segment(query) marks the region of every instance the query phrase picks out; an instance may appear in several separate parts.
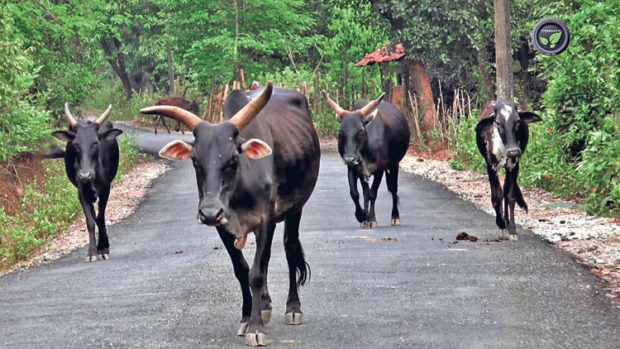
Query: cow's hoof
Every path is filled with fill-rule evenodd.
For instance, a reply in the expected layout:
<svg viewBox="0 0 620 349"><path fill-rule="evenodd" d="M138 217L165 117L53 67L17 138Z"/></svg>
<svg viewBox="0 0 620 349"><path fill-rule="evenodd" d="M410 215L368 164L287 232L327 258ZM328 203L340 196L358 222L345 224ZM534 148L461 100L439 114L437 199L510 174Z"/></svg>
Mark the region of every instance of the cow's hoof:
<svg viewBox="0 0 620 349"><path fill-rule="evenodd" d="M513 241L518 241L518 236L514 234L510 234L509 236L509 240L515 242Z"/></svg>
<svg viewBox="0 0 620 349"><path fill-rule="evenodd" d="M365 221L364 224L364 228L373 228L377 227L377 222L375 221Z"/></svg>
<svg viewBox="0 0 620 349"><path fill-rule="evenodd" d="M97 259L97 255L94 255L90 256L90 255L85 258L85 262L89 263L94 262L96 262L98 258Z"/></svg>
<svg viewBox="0 0 620 349"><path fill-rule="evenodd" d="M401 226L401 220L398 218L393 218L391 221L391 225L394 226Z"/></svg>
<svg viewBox="0 0 620 349"><path fill-rule="evenodd" d="M500 235L500 240L508 240L509 236L508 232L505 230L501 230Z"/></svg>
<svg viewBox="0 0 620 349"><path fill-rule="evenodd" d="M245 322L241 322L239 327L237 331L237 336L245 336L246 333L248 328L248 323L246 320Z"/></svg>
<svg viewBox="0 0 620 349"><path fill-rule="evenodd" d="M270 321L271 317L271 309L265 309L261 311L261 317L263 325L267 325Z"/></svg>
<svg viewBox="0 0 620 349"><path fill-rule="evenodd" d="M266 334L262 333L258 332L252 333L246 333L245 336L245 342L247 346L255 347L260 346L266 346L267 344L267 338Z"/></svg>
<svg viewBox="0 0 620 349"><path fill-rule="evenodd" d="M285 323L289 325L301 325L303 321L303 317L302 313L292 312L290 312L285 314Z"/></svg>
<svg viewBox="0 0 620 349"><path fill-rule="evenodd" d="M106 260L109 259L109 254L104 252L105 253L99 253L97 257L102 260Z"/></svg>

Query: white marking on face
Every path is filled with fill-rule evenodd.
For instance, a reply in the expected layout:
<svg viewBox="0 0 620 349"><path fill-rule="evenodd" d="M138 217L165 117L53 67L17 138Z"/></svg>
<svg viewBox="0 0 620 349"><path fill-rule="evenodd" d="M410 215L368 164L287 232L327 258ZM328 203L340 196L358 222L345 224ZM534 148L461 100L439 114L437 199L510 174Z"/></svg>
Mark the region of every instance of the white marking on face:
<svg viewBox="0 0 620 349"><path fill-rule="evenodd" d="M507 158L506 152L506 148L499 133L497 126L493 125L493 133L491 141L492 143L492 154L497 158L498 164L494 167L497 169L505 166Z"/></svg>
<svg viewBox="0 0 620 349"><path fill-rule="evenodd" d="M506 105L502 106L502 107L500 112L506 121L511 117L513 110L512 106Z"/></svg>

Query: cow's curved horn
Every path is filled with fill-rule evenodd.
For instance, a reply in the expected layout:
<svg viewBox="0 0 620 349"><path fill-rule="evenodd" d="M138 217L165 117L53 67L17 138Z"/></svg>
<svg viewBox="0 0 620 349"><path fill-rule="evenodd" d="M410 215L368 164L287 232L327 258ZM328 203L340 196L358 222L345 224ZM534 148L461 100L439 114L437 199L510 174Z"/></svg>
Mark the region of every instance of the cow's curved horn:
<svg viewBox="0 0 620 349"><path fill-rule="evenodd" d="M109 115L112 109L112 105L110 104L107 108L96 121L95 123L100 126L105 122Z"/></svg>
<svg viewBox="0 0 620 349"><path fill-rule="evenodd" d="M76 120L72 115L70 111L69 112L68 102L66 102L65 105L64 111L67 118L71 127L75 127L77 125L77 121Z"/></svg>
<svg viewBox="0 0 620 349"><path fill-rule="evenodd" d="M382 99L385 95L385 93L382 93L378 98L372 101L362 108L358 110L358 112L365 116L367 115L377 107L380 103Z"/></svg>
<svg viewBox="0 0 620 349"><path fill-rule="evenodd" d="M197 125L204 121L194 114L184 109L175 106L159 105L155 106L147 107L140 110L141 113L146 114L154 114L161 115L172 118L180 122L186 126L189 130L193 131Z"/></svg>
<svg viewBox="0 0 620 349"><path fill-rule="evenodd" d="M325 90L322 91L325 97L328 104L329 105L332 107L338 116L340 116L347 113L351 113L349 111L344 109L341 107L334 101L329 97Z"/></svg>
<svg viewBox="0 0 620 349"><path fill-rule="evenodd" d="M233 117L229 119L229 122L233 124L240 131L248 125L253 119L263 108L267 103L272 95L273 87L272 82L268 82L267 85L263 91L259 96L252 100L236 113Z"/></svg>

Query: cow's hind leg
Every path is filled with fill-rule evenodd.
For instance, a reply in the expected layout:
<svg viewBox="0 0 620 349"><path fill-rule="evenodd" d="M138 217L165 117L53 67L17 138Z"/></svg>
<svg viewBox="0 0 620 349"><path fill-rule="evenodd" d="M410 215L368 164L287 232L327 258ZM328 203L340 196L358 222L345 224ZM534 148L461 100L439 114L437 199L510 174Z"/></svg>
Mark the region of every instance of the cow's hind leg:
<svg viewBox="0 0 620 349"><path fill-rule="evenodd" d="M373 176L373 183L368 191L368 195L369 207L367 216L366 220L368 228L373 228L377 226L375 211L375 203L379 186L383 177L383 171L377 171Z"/></svg>
<svg viewBox="0 0 620 349"><path fill-rule="evenodd" d="M105 221L105 212L110 192L110 188L108 187L103 190L100 194L98 204L98 212L96 220L97 225L99 233L99 237L97 247L97 253L99 257L103 260L108 259L110 254L109 243Z"/></svg>
<svg viewBox="0 0 620 349"><path fill-rule="evenodd" d="M310 275L310 269L305 260L303 249L299 240L299 226L302 212L301 209L298 213L290 214L285 219L284 242L285 249L289 271L289 292L286 306L285 319L286 324L293 325L299 325L303 322L301 307L298 292L298 287L304 284Z"/></svg>
<svg viewBox="0 0 620 349"><path fill-rule="evenodd" d="M234 273L239 282L243 297L242 314L240 326L237 332L237 336L244 336L247 330L249 321L252 303L252 298L249 286L249 268L241 250L238 250L234 245L235 237L223 228L219 227L217 229L221 239L231 259L233 265Z"/></svg>
<svg viewBox="0 0 620 349"><path fill-rule="evenodd" d="M493 169L491 165L487 165L487 170L489 178L491 193L492 204L496 214L496 224L502 231L502 238L505 238L503 230L506 229L506 223L503 216L502 207L502 203L504 195L503 191L498 178L497 171Z"/></svg>
<svg viewBox="0 0 620 349"><path fill-rule="evenodd" d="M268 305L263 297L264 289L266 286L266 272L271 251L271 244L276 224L270 221L265 223L256 233L256 251L253 264L249 274L249 283L252 296L252 306L249 319L247 332L245 336L246 345L253 346L263 346L267 344L267 338L263 330L264 323L262 314Z"/></svg>
<svg viewBox="0 0 620 349"><path fill-rule="evenodd" d="M388 189L392 196L393 204L391 215L391 225L396 226L401 226L401 221L399 216L398 203L399 199L397 194L398 188L398 176L399 168L397 164L390 167L386 172L386 182Z"/></svg>
<svg viewBox="0 0 620 349"><path fill-rule="evenodd" d="M96 237L95 230L95 212L93 204L94 198L94 194L90 189L86 187L82 187L82 189L78 191L79 200L81 204L85 217L88 232L89 236L89 242L88 253L86 258L86 262L93 262L97 261Z"/></svg>

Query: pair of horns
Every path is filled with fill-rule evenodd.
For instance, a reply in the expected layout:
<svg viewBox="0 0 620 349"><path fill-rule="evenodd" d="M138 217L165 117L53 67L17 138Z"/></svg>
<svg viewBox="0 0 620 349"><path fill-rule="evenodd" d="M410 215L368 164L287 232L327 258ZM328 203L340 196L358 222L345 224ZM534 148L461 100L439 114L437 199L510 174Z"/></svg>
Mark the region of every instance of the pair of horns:
<svg viewBox="0 0 620 349"><path fill-rule="evenodd" d="M261 94L247 104L230 119L228 121L234 125L240 131L248 125L267 103L272 95L273 87L272 82L269 82ZM173 106L167 106L162 105L158 106L152 106L141 109L140 112L144 114L157 114L173 118L182 123L192 131L194 130L196 126L204 121L193 113L181 108Z"/></svg>
<svg viewBox="0 0 620 349"><path fill-rule="evenodd" d="M112 109L112 105L110 104L107 108L100 116L95 122L98 126L100 126L105 122L109 115ZM65 113L65 114L69 122L71 127L75 127L78 123L77 121L72 115L69 109L68 103L66 101L64 109Z"/></svg>
<svg viewBox="0 0 620 349"><path fill-rule="evenodd" d="M372 111L379 105L381 101L385 94L386 93L382 93L378 98L372 101L362 108L354 111L361 114L364 116L368 115ZM329 97L325 90L322 90L327 102L334 110L339 117L345 114L353 113L352 112L341 107L334 101Z"/></svg>

